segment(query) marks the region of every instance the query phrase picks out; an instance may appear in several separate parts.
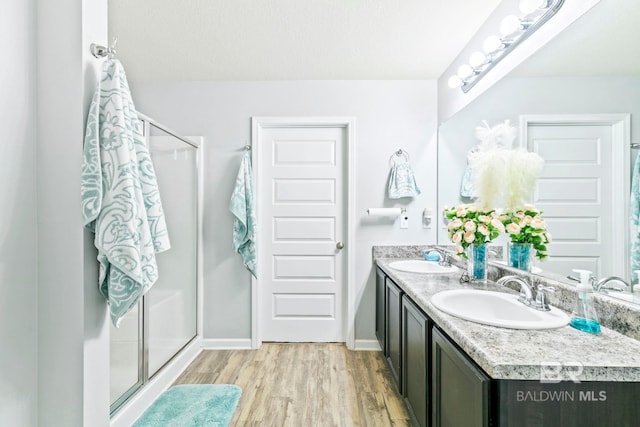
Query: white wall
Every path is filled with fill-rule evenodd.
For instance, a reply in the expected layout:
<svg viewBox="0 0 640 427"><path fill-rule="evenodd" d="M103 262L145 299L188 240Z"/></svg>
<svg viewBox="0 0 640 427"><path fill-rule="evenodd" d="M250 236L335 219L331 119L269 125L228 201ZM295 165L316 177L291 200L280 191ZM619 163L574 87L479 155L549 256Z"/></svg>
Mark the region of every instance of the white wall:
<svg viewBox="0 0 640 427"><path fill-rule="evenodd" d="M101 61L92 58L89 52L90 41L105 43L107 36L107 0L62 0L56 2L37 0L37 134L37 214L38 298L38 380L39 384L38 407L40 424L50 426L104 426L109 424L108 351L108 333L105 302L98 295L95 253L89 234L83 230L80 206L80 179L84 123L90 98L93 93Z"/></svg>
<svg viewBox="0 0 640 427"><path fill-rule="evenodd" d="M95 73L83 61L86 57L83 35L106 38L106 2L68 0L54 3L40 0L8 0L3 3L0 18L0 46L5 66L0 68L0 112L3 140L0 146L0 237L0 350L0 425L15 426L99 426L108 424L108 394L106 364L97 354L105 354L104 349L95 353L86 349L105 339L97 332L96 305L88 304L86 316L84 298L90 299L91 292L84 293L84 275L96 271L89 265L85 270L82 226L79 217L79 176L82 148L83 122L87 105L86 89L95 84ZM95 390L104 388L104 397ZM86 374L83 368L96 374Z"/></svg>
<svg viewBox="0 0 640 427"><path fill-rule="evenodd" d="M0 144L0 417L0 425L20 427L37 426L37 375L38 371L37 322L36 231L36 183L35 164L36 142L35 121L36 111L35 0L4 0L0 17L0 49L3 59L3 65L0 69L0 125L2 136Z"/></svg>
<svg viewBox="0 0 640 427"><path fill-rule="evenodd" d="M374 340L374 275L372 269L371 248L373 244L425 244L435 242L435 230L423 230L419 220L423 207L436 208L436 81L311 81L146 83L133 81L131 85L137 109L184 135L201 135L205 136L204 182L204 339L248 339L251 335L250 277L231 248L232 218L227 208L240 160L241 149L250 139L250 117L258 116L356 116L357 225L357 261L355 266L359 305L356 320L356 340ZM415 201L395 203L385 198L389 156L400 147L409 152L422 193ZM410 217L410 229L400 230L398 225L365 217L367 207L406 206Z"/></svg>
<svg viewBox="0 0 640 427"><path fill-rule="evenodd" d="M640 133L640 77L547 77L545 78L506 78L497 83L493 88L441 126L439 133L439 203L439 209L460 203L459 192L461 178L465 168L467 151L479 143L475 136L475 127L481 124L481 120L487 120L492 126L507 119L517 127L520 114L550 114L631 113L631 140L637 142L637 137ZM439 236L439 243L448 243L445 230Z"/></svg>

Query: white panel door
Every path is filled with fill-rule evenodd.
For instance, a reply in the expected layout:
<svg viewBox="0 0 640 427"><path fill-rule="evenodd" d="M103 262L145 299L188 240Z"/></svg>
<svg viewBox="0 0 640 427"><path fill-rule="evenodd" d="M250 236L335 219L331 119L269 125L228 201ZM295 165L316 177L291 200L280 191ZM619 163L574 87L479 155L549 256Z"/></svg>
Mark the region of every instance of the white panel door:
<svg viewBox="0 0 640 427"><path fill-rule="evenodd" d="M262 341L295 342L345 342L344 309L345 289L343 251L337 248L344 238L345 199L344 154L346 147L345 127L286 127L263 129L259 142L261 155L259 170L261 183L259 198L259 214L261 249L259 262L260 274L260 328Z"/></svg>
<svg viewBox="0 0 640 427"><path fill-rule="evenodd" d="M613 222L625 219L625 213L613 210L612 129L611 125L559 124L545 125L530 124L527 130L527 148L545 158L545 165L535 191L534 204L543 211L554 241L549 246L549 259L541 265L543 269L561 274L573 274L571 269L580 268L592 271L596 276L615 275L612 251Z"/></svg>

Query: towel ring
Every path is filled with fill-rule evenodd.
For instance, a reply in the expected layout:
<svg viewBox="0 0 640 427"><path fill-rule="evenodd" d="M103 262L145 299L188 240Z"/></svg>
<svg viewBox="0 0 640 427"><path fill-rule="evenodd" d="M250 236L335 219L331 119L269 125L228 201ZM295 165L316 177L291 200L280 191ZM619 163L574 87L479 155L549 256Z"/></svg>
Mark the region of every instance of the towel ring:
<svg viewBox="0 0 640 427"><path fill-rule="evenodd" d="M389 161L390 165L392 165L396 164L396 157L401 158L403 158L405 162L408 162L410 158L409 153L401 149L399 149L390 156Z"/></svg>

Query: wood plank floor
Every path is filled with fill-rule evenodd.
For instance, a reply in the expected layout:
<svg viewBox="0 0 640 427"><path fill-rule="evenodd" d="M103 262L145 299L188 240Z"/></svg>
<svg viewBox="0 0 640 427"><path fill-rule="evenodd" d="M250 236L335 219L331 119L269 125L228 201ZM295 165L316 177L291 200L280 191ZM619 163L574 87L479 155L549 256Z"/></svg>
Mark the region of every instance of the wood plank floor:
<svg viewBox="0 0 640 427"><path fill-rule="evenodd" d="M175 384L235 384L243 388L242 396L231 422L231 426L361 426L365 427L390 426L412 426L411 422L406 408L394 385L389 369L381 353L373 351L349 351L343 344L289 343L264 343L259 350L230 350L203 351L177 380Z"/></svg>

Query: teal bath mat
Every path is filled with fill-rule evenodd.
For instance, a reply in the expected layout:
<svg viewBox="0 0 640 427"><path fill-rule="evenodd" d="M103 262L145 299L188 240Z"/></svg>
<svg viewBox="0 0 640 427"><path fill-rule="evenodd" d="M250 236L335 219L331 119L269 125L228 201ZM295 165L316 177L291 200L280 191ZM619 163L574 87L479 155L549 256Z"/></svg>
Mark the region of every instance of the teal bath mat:
<svg viewBox="0 0 640 427"><path fill-rule="evenodd" d="M133 427L162 427L166 426L177 427L221 427L228 426L241 395L240 387L233 385L177 385L162 393L133 425Z"/></svg>

